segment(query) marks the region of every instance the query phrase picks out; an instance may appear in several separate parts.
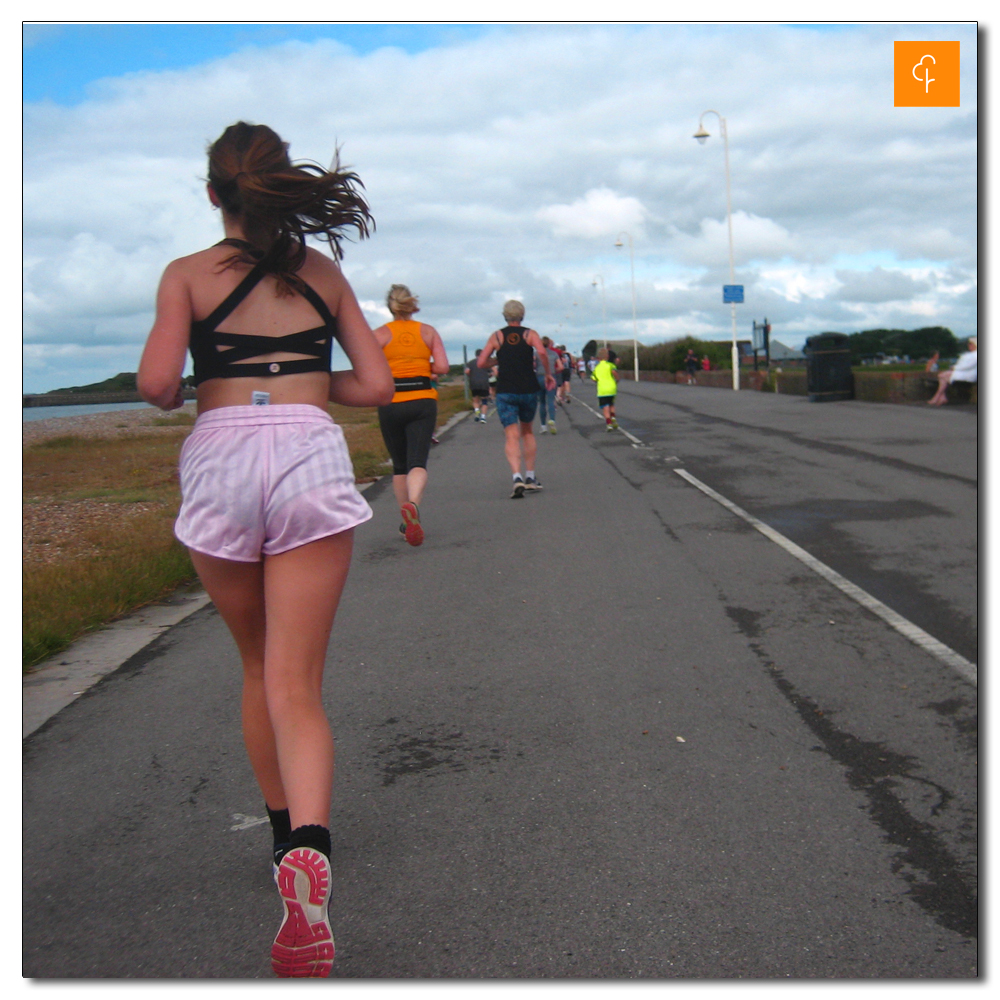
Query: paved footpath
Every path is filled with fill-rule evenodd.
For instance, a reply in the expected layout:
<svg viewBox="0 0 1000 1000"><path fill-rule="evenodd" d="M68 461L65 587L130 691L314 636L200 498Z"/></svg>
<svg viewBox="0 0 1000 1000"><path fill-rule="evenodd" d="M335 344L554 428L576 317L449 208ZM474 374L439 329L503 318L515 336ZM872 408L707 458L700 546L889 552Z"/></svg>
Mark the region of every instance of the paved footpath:
<svg viewBox="0 0 1000 1000"><path fill-rule="evenodd" d="M423 514L428 540L417 550L402 543L388 482L367 492L376 517L357 531L354 562L331 642L325 693L339 752L332 823L337 978L968 978L977 975L975 687L671 470L705 452L695 426L723 418L712 407L768 406L713 390L624 386L619 411L625 429L660 433L642 407L673 399L695 414L645 450L603 427L579 402L558 415L559 435L539 438L540 494L512 502L499 425L463 421L433 450ZM170 629L29 736L25 745L24 975L31 977L270 978L269 948L281 911L270 875L268 829L239 735L239 674L235 648L210 605ZM793 403L770 397L775 420Z"/></svg>

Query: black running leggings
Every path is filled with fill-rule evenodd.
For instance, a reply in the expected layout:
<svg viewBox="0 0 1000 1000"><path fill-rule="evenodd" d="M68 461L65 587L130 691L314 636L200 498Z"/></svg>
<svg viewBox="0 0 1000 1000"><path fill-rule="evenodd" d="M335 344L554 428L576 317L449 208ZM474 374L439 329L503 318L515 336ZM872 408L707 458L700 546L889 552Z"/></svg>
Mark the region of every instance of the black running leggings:
<svg viewBox="0 0 1000 1000"><path fill-rule="evenodd" d="M422 398L395 403L379 407L378 413L381 432L392 461L394 475L406 475L412 468L426 468L429 450L437 416L437 400Z"/></svg>

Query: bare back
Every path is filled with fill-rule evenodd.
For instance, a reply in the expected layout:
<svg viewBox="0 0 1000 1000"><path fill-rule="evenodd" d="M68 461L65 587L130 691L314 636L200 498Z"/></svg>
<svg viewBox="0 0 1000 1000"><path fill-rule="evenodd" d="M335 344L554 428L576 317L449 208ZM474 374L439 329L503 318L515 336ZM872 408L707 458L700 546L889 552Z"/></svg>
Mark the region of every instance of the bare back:
<svg viewBox="0 0 1000 1000"><path fill-rule="evenodd" d="M276 279L269 275L264 277L218 326L219 332L277 338L318 326L322 321L313 305L300 294L278 296ZM255 390L268 392L273 404L303 403L325 408L329 396L330 376L323 371L267 377L209 378L198 387L198 412L225 406L248 405ZM208 248L184 260L191 303L192 320L203 320L233 291L250 270L250 266L242 264L223 269L222 262L234 252L230 246ZM322 298L333 315L337 315L343 280L335 264L311 249L298 275ZM300 359L307 355L278 350L238 361L233 365L277 362ZM220 352L230 349L220 345Z"/></svg>

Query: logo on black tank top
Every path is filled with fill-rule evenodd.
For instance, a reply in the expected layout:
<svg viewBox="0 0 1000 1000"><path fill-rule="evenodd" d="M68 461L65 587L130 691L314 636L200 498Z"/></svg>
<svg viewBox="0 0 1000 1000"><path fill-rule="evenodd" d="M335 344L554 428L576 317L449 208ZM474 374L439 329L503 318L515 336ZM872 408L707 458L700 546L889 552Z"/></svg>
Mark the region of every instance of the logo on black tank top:
<svg viewBox="0 0 1000 1000"><path fill-rule="evenodd" d="M521 338L520 334L514 331L509 331L506 336L506 342L508 345L515 346L521 342Z"/></svg>

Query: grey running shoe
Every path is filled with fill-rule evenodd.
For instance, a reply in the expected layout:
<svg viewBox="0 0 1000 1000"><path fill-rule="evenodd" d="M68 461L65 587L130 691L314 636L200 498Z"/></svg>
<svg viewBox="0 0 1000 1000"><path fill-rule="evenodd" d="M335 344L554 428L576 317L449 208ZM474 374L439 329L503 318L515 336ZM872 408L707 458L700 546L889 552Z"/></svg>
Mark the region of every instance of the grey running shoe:
<svg viewBox="0 0 1000 1000"><path fill-rule="evenodd" d="M524 489L528 491L538 491L542 489L541 485L534 477L529 477L525 480Z"/></svg>
<svg viewBox="0 0 1000 1000"><path fill-rule="evenodd" d="M526 485L522 480L516 480L514 483L511 499L519 499L524 497Z"/></svg>

